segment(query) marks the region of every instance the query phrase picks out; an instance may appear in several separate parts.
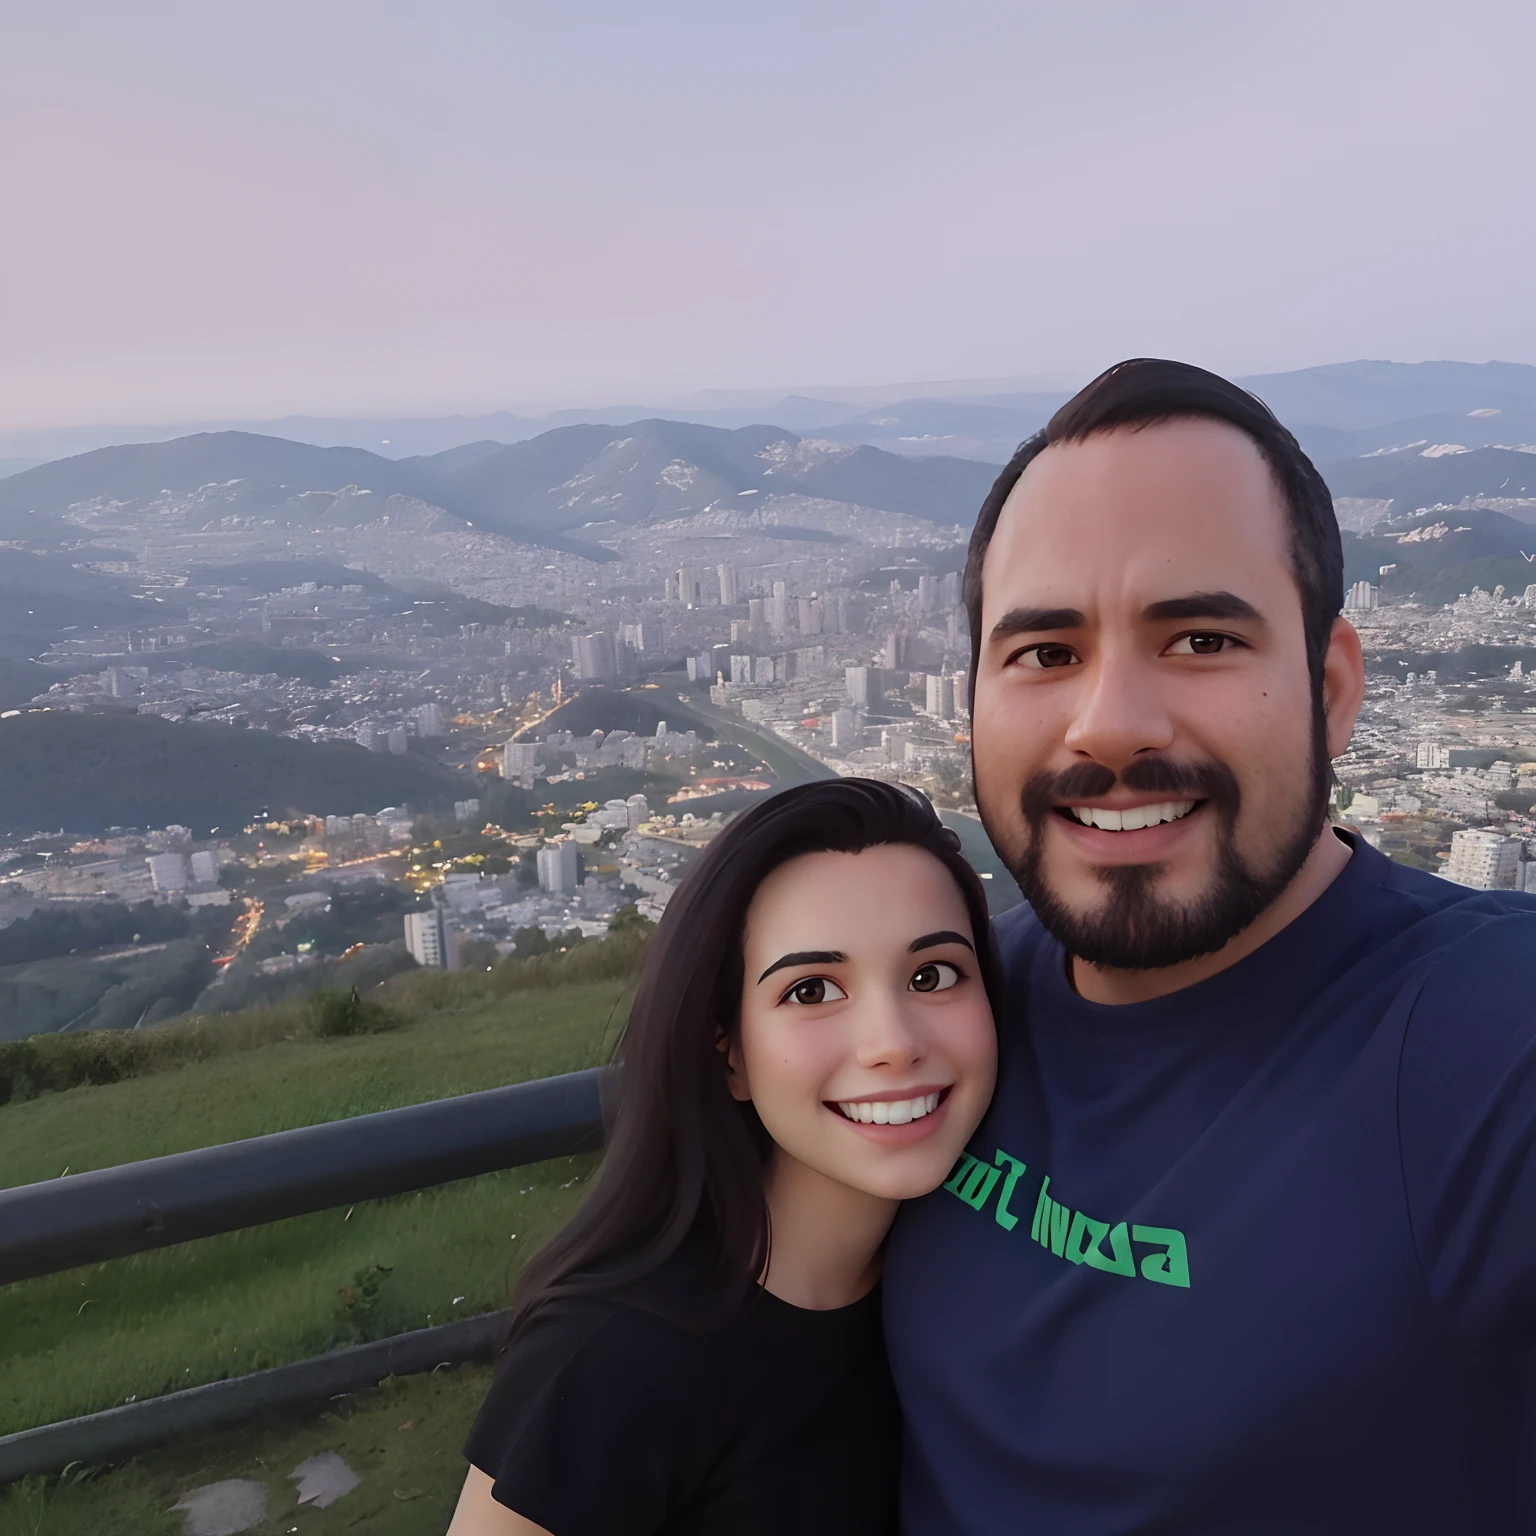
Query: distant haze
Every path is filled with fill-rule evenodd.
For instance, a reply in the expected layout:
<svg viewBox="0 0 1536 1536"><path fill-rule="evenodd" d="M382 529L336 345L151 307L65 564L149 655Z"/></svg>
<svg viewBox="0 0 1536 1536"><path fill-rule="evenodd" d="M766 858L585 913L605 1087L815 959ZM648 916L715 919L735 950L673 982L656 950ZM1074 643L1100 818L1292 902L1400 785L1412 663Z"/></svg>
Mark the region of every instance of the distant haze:
<svg viewBox="0 0 1536 1536"><path fill-rule="evenodd" d="M857 384L973 380L975 395L1066 389L1121 356L1158 353L1245 375L1356 358L1536 361L1536 145L1528 89L1536 8L1483 0L1243 5L1197 0L1054 7L1011 0L616 4L275 0L261 7L68 0L12 9L0 55L0 434L76 425L319 416L420 416L697 400L699 391L800 392L858 403ZM916 385L862 399L967 393Z"/></svg>

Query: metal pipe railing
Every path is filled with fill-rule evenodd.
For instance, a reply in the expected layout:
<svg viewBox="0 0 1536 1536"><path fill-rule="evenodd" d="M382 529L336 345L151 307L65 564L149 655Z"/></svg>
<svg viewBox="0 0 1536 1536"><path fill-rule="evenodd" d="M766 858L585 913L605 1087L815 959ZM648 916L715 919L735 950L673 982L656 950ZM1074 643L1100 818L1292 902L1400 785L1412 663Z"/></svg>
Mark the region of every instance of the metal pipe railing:
<svg viewBox="0 0 1536 1536"><path fill-rule="evenodd" d="M601 1147L603 1136L601 1091L606 1069L599 1068L228 1143L0 1191L0 1285L144 1251Z"/></svg>

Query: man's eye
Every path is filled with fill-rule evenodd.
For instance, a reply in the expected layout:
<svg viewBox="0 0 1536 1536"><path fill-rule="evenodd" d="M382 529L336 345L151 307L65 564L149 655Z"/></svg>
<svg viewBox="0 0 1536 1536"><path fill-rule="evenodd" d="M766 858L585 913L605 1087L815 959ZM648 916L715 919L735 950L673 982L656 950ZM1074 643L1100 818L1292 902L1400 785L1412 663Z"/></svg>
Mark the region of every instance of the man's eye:
<svg viewBox="0 0 1536 1536"><path fill-rule="evenodd" d="M833 980L821 977L812 977L799 981L789 988L781 1001L806 1006L845 999L847 995Z"/></svg>
<svg viewBox="0 0 1536 1536"><path fill-rule="evenodd" d="M1021 652L1015 659L1017 665L1027 668L1042 669L1053 669L1077 664L1078 658L1071 648L1064 645L1047 643L1032 646Z"/></svg>
<svg viewBox="0 0 1536 1536"><path fill-rule="evenodd" d="M1237 642L1230 636L1212 633L1197 633L1179 637L1168 646L1166 654L1208 656L1236 647Z"/></svg>
<svg viewBox="0 0 1536 1536"><path fill-rule="evenodd" d="M923 966L914 974L909 985L911 990L927 993L942 991L955 986L960 979L960 973L956 967L946 962L929 962Z"/></svg>

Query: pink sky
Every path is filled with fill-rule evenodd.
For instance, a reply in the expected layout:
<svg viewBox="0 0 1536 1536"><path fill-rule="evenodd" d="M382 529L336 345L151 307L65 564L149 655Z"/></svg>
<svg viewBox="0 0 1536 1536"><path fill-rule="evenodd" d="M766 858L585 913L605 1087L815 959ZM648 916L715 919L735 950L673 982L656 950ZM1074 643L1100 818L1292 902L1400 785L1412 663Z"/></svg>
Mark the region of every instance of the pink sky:
<svg viewBox="0 0 1536 1536"><path fill-rule="evenodd" d="M996 0L634 5L272 0L263 5L61 3L12 8L0 72L0 431L80 423L313 413L438 412L662 399L692 390L1029 375L1075 380L1126 354L1174 354L1237 374L1361 357L1536 360L1536 130L1525 85L1536 42L1536 9L1512 3L1107 3L1089 7Z"/></svg>

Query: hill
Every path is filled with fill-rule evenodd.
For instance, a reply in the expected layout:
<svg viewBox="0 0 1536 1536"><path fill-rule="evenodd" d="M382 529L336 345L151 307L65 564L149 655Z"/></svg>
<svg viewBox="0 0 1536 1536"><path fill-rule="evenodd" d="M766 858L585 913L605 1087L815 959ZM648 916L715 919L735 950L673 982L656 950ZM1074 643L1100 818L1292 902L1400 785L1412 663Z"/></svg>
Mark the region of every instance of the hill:
<svg viewBox="0 0 1536 1536"><path fill-rule="evenodd" d="M1521 592L1536 580L1536 564L1526 557L1536 553L1536 530L1496 511L1472 509L1421 515L1406 523L1378 529L1366 536L1344 538L1345 582L1360 580L1379 581L1387 594L1433 603L1449 602L1478 585L1487 591L1502 583L1510 592ZM1378 574L1383 566L1395 567L1384 578Z"/></svg>
<svg viewBox="0 0 1536 1536"><path fill-rule="evenodd" d="M962 458L915 460L878 449L803 439L780 427L756 426L728 429L656 419L619 428L584 424L559 428L485 456L445 476L435 495L439 503L462 517L512 535L561 533L595 522L642 523L689 515L731 498L774 492L818 497L945 522L969 520L997 470Z"/></svg>
<svg viewBox="0 0 1536 1536"><path fill-rule="evenodd" d="M1260 396L1287 424L1315 424L1353 431L1435 413L1464 414L1477 409L1536 410L1536 367L1517 363L1437 361L1408 364L1387 361L1363 360L1280 373L1244 377L1236 382Z"/></svg>
<svg viewBox="0 0 1536 1536"><path fill-rule="evenodd" d="M197 434L164 442L119 445L48 463L0 480L0 514L59 513L75 504L105 496L121 501L158 497L162 492L187 493L213 483L240 479L293 491L337 489L350 485L387 493L415 494L431 477L359 448L322 448L249 433L229 431Z"/></svg>
<svg viewBox="0 0 1536 1536"><path fill-rule="evenodd" d="M0 548L0 657L19 659L34 657L64 630L77 630L84 634L100 629L144 622L146 605L125 582L75 566L65 556ZM164 622L166 607L158 609Z"/></svg>
<svg viewBox="0 0 1536 1536"><path fill-rule="evenodd" d="M245 824L264 809L275 815L349 813L392 805L437 803L464 791L455 776L413 757L373 753L350 743L315 743L216 724L173 724L155 716L37 710L0 721L0 829L98 832L113 826L157 827L179 822L197 831Z"/></svg>
<svg viewBox="0 0 1536 1536"><path fill-rule="evenodd" d="M1423 508L1457 504L1465 498L1536 499L1536 454L1490 447L1427 456L1415 448L1327 465L1324 476L1334 496L1391 500L1388 516L1395 520Z"/></svg>

